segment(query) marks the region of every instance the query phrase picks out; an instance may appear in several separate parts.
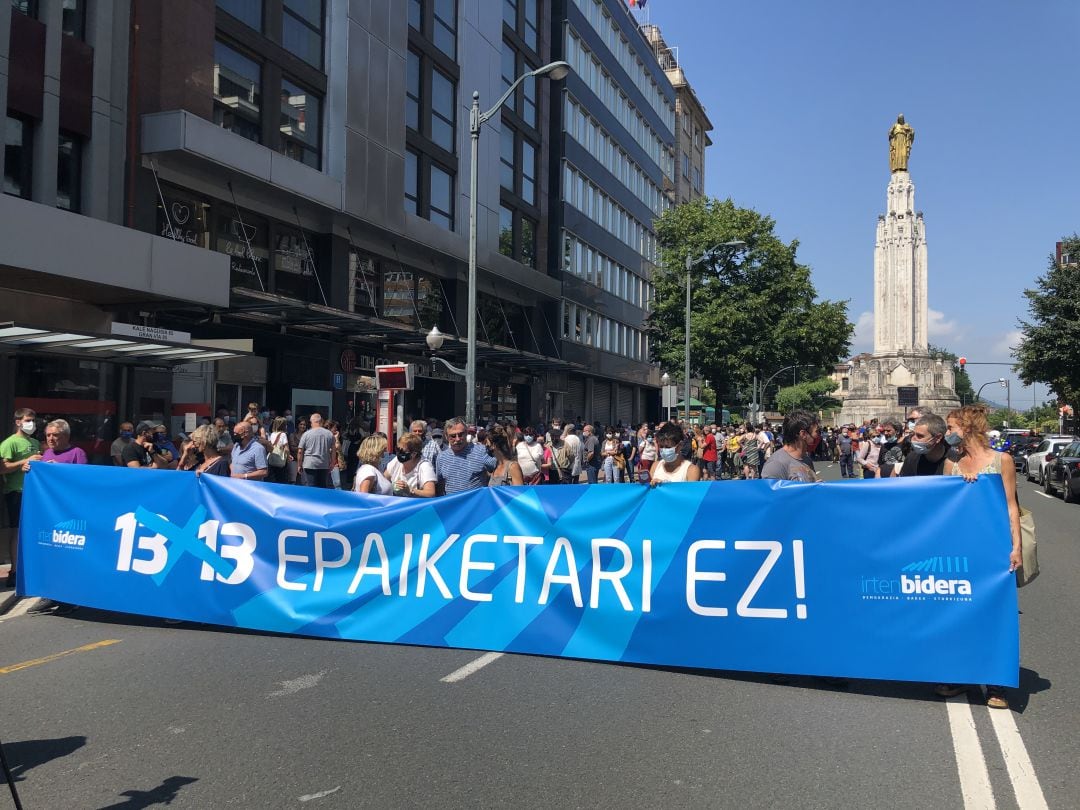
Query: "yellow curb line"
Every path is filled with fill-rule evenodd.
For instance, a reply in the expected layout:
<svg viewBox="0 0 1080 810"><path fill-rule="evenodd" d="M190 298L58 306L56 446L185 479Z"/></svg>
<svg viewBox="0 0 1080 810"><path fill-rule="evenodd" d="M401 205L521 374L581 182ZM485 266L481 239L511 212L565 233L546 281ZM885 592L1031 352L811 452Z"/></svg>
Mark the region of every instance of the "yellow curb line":
<svg viewBox="0 0 1080 810"><path fill-rule="evenodd" d="M119 639L106 639L69 650L7 666L0 668L0 676L47 663L76 653L90 651L120 643Z"/></svg>

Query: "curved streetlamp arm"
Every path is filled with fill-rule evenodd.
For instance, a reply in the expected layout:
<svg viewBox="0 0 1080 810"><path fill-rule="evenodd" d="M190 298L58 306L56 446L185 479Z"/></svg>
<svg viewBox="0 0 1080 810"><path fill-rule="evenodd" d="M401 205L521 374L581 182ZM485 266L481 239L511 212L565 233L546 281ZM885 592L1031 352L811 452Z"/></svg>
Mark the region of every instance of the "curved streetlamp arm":
<svg viewBox="0 0 1080 810"><path fill-rule="evenodd" d="M449 370L458 375L463 377L467 376L467 370L453 365L441 357L434 356L430 358L434 362L439 362Z"/></svg>
<svg viewBox="0 0 1080 810"><path fill-rule="evenodd" d="M562 61L556 61L519 76L489 110L481 113L478 106L479 92L474 92L474 104L470 122L470 132L479 132L481 126L495 115L521 84L527 79L554 72L560 69L569 69L569 64Z"/></svg>

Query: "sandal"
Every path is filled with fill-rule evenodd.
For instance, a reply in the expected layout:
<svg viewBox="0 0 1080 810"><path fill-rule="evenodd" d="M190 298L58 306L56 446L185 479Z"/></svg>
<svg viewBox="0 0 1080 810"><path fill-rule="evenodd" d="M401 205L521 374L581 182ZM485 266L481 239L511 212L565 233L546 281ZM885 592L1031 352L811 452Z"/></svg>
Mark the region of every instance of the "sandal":
<svg viewBox="0 0 1080 810"><path fill-rule="evenodd" d="M1008 701L1005 695L1002 687L992 686L987 686L987 707L995 709L1009 709Z"/></svg>
<svg viewBox="0 0 1080 810"><path fill-rule="evenodd" d="M934 690L935 694L939 696L948 698L957 696L967 691L967 685L949 684L939 684Z"/></svg>

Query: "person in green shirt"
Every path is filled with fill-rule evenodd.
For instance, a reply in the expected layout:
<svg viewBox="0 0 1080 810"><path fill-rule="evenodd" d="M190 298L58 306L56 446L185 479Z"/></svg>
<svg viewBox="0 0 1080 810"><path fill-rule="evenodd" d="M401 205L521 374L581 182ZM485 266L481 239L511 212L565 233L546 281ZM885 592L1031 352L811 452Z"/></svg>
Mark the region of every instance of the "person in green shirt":
<svg viewBox="0 0 1080 810"><path fill-rule="evenodd" d="M33 436L37 429L36 412L27 408L20 408L14 413L15 432L0 443L0 475L3 475L3 494L8 516L8 525L13 530L9 539L11 566L7 583L10 587L15 585L19 520L25 473L29 470L29 463L42 459L40 444Z"/></svg>

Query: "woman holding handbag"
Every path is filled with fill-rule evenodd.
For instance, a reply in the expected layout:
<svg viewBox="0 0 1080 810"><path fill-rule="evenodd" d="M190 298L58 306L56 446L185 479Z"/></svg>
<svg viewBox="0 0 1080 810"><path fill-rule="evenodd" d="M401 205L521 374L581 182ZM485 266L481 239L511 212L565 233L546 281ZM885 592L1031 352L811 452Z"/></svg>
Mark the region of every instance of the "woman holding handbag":
<svg viewBox="0 0 1080 810"><path fill-rule="evenodd" d="M544 447L537 439L535 430L530 427L526 427L523 432L523 440L517 443L514 450L525 484L538 484L543 483Z"/></svg>
<svg viewBox="0 0 1080 810"><path fill-rule="evenodd" d="M292 455L287 430L287 420L283 417L276 417L272 425L272 430L268 438L270 449L267 455L268 481L275 483L289 483L288 473L289 463L292 459Z"/></svg>

